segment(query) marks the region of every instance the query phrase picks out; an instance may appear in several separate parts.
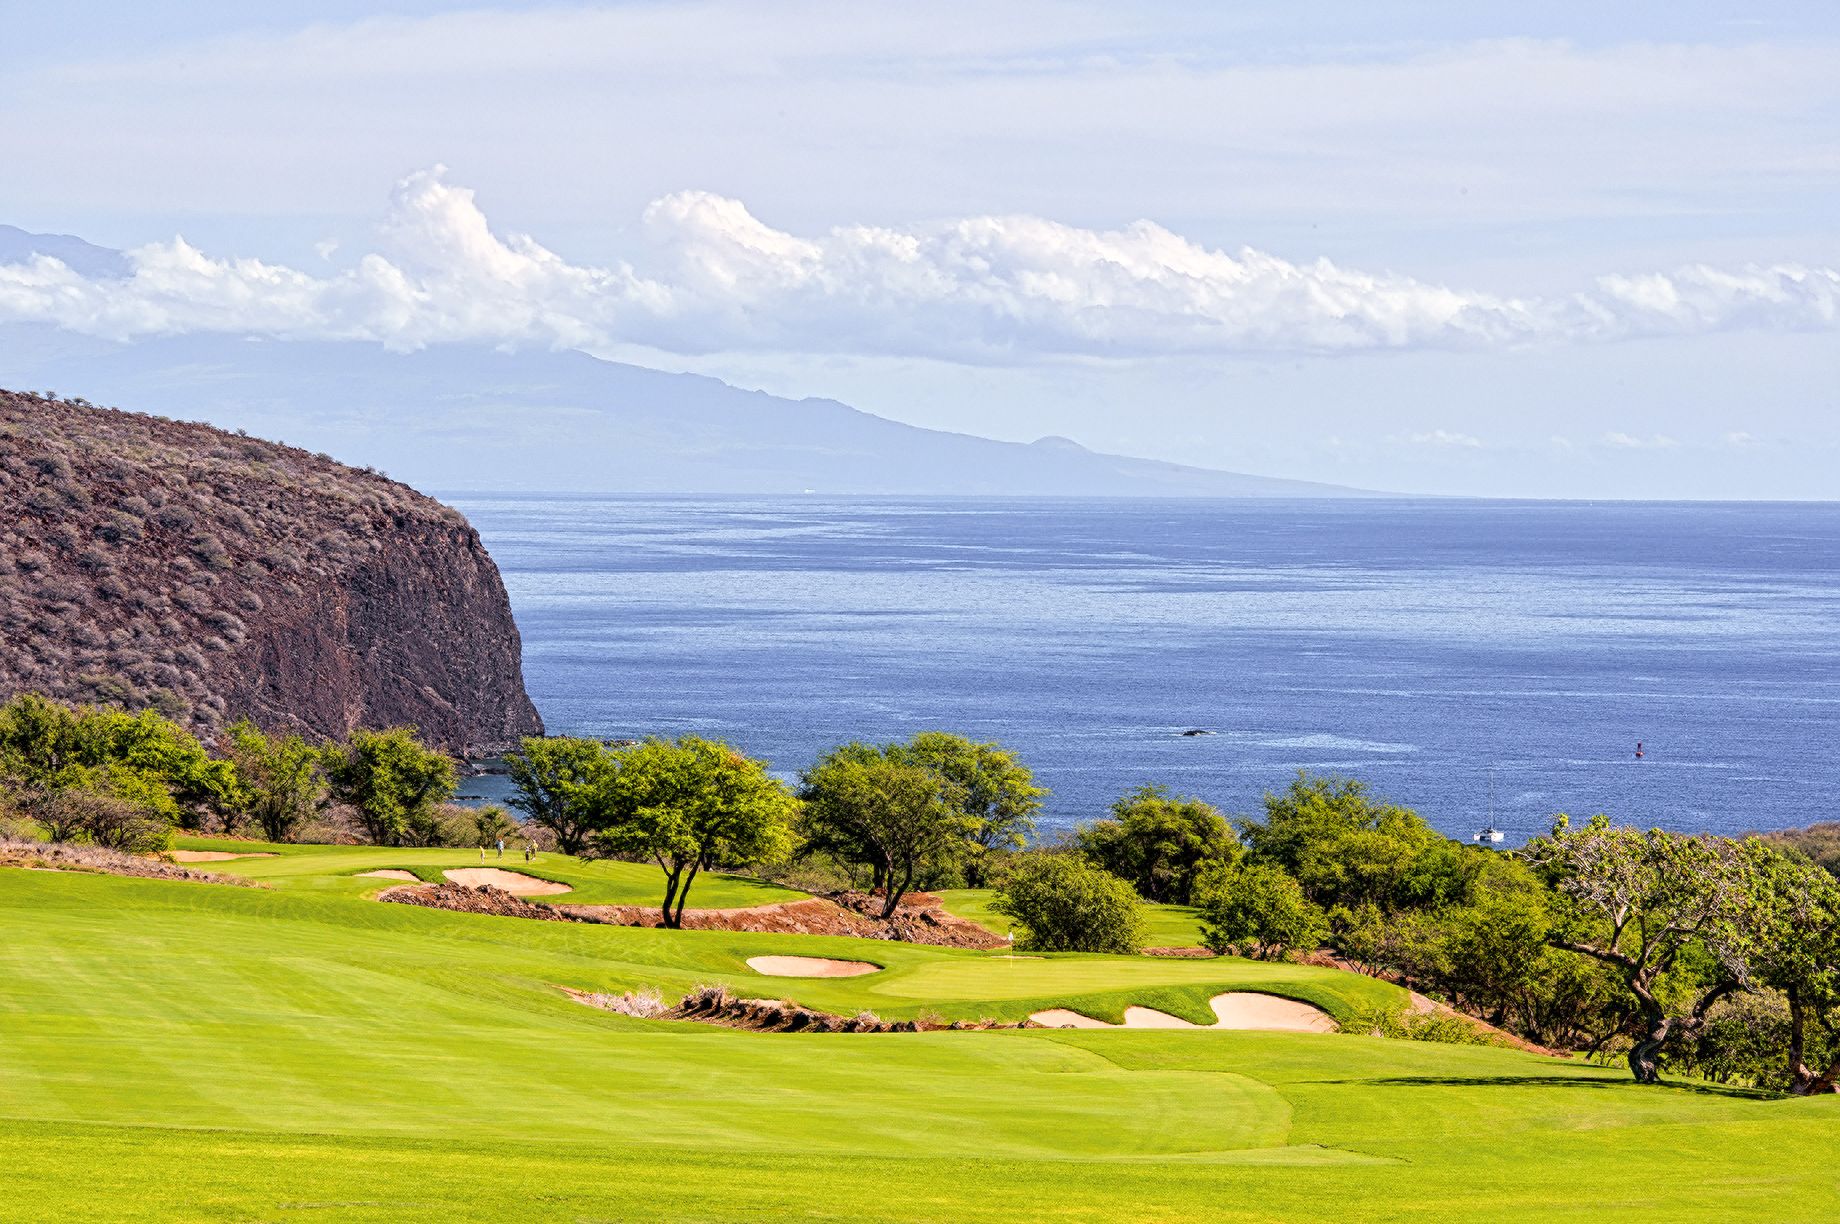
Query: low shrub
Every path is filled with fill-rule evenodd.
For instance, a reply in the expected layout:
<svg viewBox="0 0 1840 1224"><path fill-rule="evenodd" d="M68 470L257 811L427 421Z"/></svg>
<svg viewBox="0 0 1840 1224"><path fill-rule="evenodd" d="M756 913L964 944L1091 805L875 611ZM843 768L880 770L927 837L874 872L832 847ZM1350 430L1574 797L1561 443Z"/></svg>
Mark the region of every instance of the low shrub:
<svg viewBox="0 0 1840 1224"><path fill-rule="evenodd" d="M991 908L1013 919L1025 929L1018 946L1036 951L1073 951L1136 954L1144 942L1144 921L1138 895L1129 883L1070 853L1019 855Z"/></svg>

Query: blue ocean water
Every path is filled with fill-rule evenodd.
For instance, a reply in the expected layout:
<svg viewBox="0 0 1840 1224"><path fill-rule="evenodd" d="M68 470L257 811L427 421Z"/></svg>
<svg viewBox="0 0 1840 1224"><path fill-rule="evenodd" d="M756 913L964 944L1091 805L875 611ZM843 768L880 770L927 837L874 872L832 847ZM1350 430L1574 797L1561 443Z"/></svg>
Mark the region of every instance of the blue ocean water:
<svg viewBox="0 0 1840 1224"><path fill-rule="evenodd" d="M451 498L474 522L502 569L523 634L528 688L553 732L616 737L693 732L727 739L790 775L847 738L886 740L937 727L1008 744L1053 788L1043 824L1054 829L1099 816L1122 791L1156 781L1244 814L1301 768L1358 776L1455 836L1469 836L1492 816L1513 843L1546 829L1555 811L1689 830L1737 831L1840 818L1840 505L1345 501L529 497L462 495Z"/></svg>

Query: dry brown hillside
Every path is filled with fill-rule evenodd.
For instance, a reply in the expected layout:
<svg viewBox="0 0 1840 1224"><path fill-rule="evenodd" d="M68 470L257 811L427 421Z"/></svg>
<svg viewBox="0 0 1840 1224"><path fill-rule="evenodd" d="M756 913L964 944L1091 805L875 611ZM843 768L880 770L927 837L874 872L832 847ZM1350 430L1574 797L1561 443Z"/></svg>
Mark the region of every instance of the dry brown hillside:
<svg viewBox="0 0 1840 1224"><path fill-rule="evenodd" d="M358 725L416 724L430 741L461 754L493 750L541 727L522 683L519 639L498 570L461 514L377 473L349 468L321 455L200 425L0 390L0 695L27 688L70 700L159 708L207 733L245 714L268 726L334 737Z"/></svg>

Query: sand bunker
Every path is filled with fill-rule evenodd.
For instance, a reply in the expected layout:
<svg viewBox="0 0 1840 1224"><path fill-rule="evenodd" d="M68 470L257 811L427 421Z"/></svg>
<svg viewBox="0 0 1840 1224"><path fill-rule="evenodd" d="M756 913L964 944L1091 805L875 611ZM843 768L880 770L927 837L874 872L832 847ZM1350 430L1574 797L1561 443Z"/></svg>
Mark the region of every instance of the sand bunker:
<svg viewBox="0 0 1840 1224"><path fill-rule="evenodd" d="M172 861L178 863L214 862L254 857L277 857L274 852L257 852L241 853L214 851L172 850L163 853Z"/></svg>
<svg viewBox="0 0 1840 1224"><path fill-rule="evenodd" d="M764 975L782 977L826 978L859 976L880 971L881 967L872 963L801 956L758 956L747 959L746 963L750 968Z"/></svg>
<svg viewBox="0 0 1840 1224"><path fill-rule="evenodd" d="M488 885L519 896L544 896L565 893L572 890L568 885L498 868L484 867L443 870L443 874L449 881L471 887Z"/></svg>
<svg viewBox="0 0 1840 1224"><path fill-rule="evenodd" d="M1029 1018L1036 1023L1051 1028L1099 1029L1118 1027L1097 1019L1063 1008L1055 1008L1032 1013Z"/></svg>
<svg viewBox="0 0 1840 1224"><path fill-rule="evenodd" d="M1271 1030L1328 1033L1338 1032L1339 1027L1335 1020L1324 1011L1304 1002L1256 992L1232 992L1216 996L1210 1000L1210 1005L1217 1018L1214 1028Z"/></svg>
<svg viewBox="0 0 1840 1224"><path fill-rule="evenodd" d="M1113 1025L1064 1008L1049 1009L1031 1014L1030 1020L1047 1027L1090 1029L1131 1028L1206 1028L1220 1030L1256 1030L1329 1033L1338 1032L1338 1025L1328 1014L1306 1003L1255 992L1228 992L1211 998L1210 1005L1216 1017L1215 1024L1203 1026L1159 1010L1136 1006L1127 1007L1123 1026Z"/></svg>
<svg viewBox="0 0 1840 1224"><path fill-rule="evenodd" d="M416 883L420 882L419 878L411 872L401 869L380 869L356 873L361 878L375 878Z"/></svg>

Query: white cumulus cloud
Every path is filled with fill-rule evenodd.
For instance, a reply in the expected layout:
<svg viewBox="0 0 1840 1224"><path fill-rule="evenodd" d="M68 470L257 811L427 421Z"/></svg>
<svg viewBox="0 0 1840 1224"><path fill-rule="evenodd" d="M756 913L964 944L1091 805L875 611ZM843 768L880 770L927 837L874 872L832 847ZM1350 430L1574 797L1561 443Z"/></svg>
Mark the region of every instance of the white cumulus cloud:
<svg viewBox="0 0 1840 1224"><path fill-rule="evenodd" d="M399 182L372 249L334 272L317 274L257 260L211 257L178 239L129 251L130 276L91 279L46 256L0 267L0 319L41 321L115 338L193 331L253 332L287 338L365 338L403 349L449 340L597 349L636 344L685 355L745 351L933 357L968 363L1022 363L1058 359L1397 349L1488 349L1746 329L1781 331L1840 329L1840 270L1795 264L1605 276L1571 296L1519 298L1444 286L1397 273L1363 271L1321 259L1300 263L1247 247L1231 252L1199 244L1148 220L1098 231L1030 216L980 216L901 228L845 226L807 237L781 231L753 216L740 201L704 192L679 192L654 201L643 214L643 253L607 268L573 264L526 236L495 233L470 190L448 183L439 167ZM1414 440L1468 446L1476 440L1441 432Z"/></svg>
<svg viewBox="0 0 1840 1224"><path fill-rule="evenodd" d="M1468 449L1480 449L1484 445L1480 438L1469 434L1441 429L1436 429L1431 431L1412 435L1410 441L1416 444L1426 446Z"/></svg>

